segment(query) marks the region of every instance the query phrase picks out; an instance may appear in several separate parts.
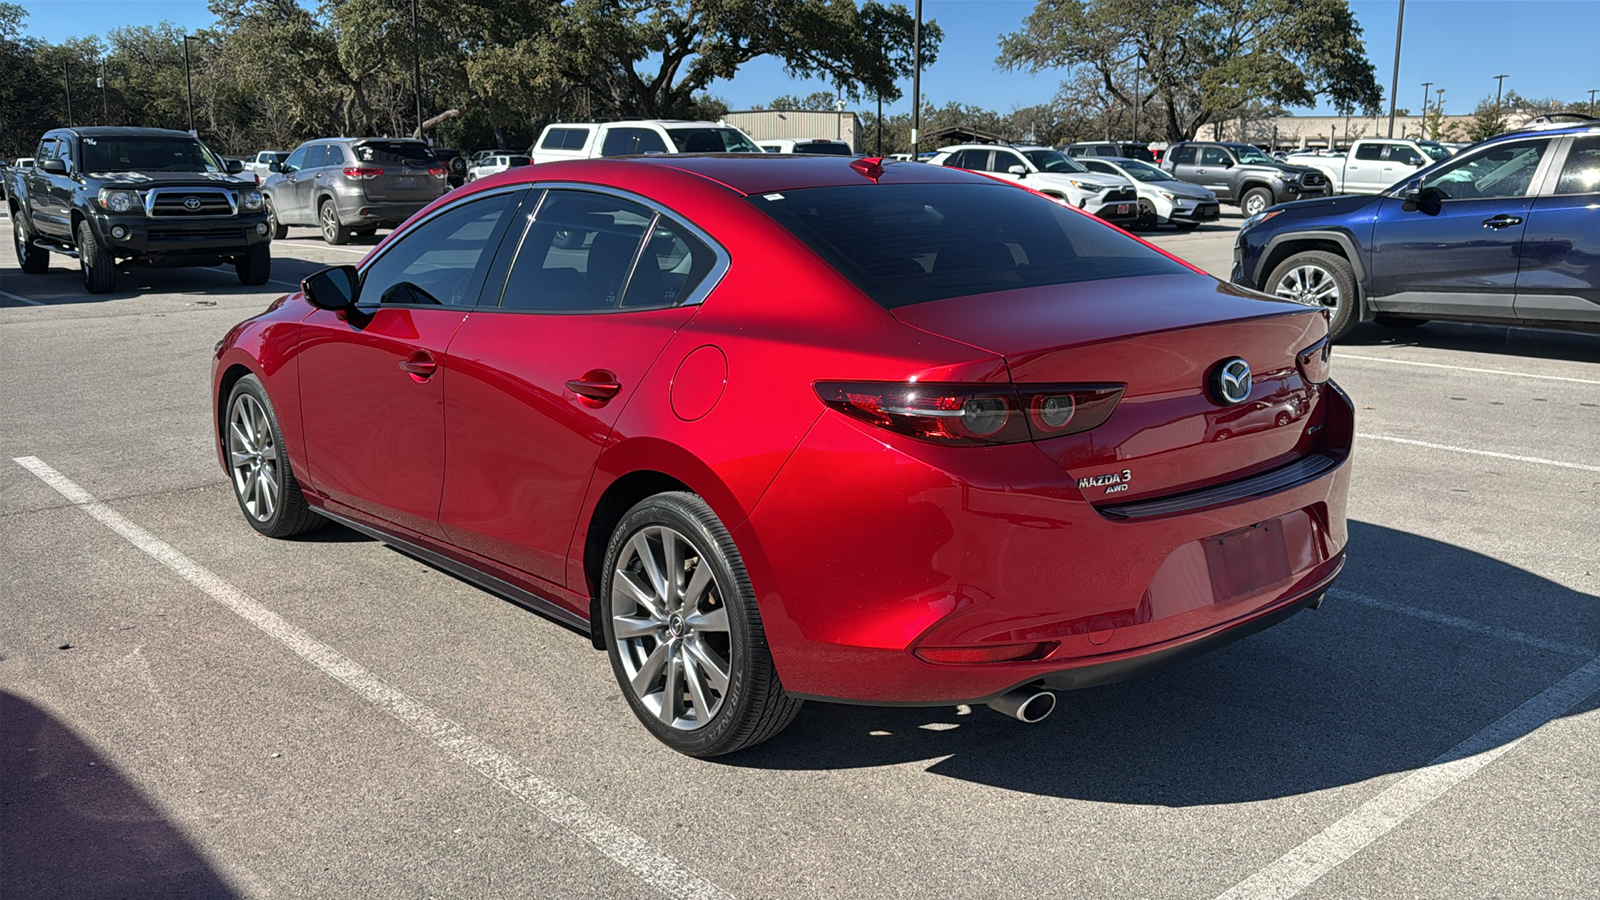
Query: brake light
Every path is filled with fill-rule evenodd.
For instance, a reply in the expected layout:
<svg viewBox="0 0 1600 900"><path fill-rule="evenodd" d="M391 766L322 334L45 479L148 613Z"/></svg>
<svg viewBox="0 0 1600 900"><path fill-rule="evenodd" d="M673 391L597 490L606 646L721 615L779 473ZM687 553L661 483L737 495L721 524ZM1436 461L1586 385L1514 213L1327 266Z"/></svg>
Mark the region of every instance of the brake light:
<svg viewBox="0 0 1600 900"><path fill-rule="evenodd" d="M1296 354L1296 361L1303 378L1310 384L1323 384L1329 379L1331 366L1331 342L1327 336Z"/></svg>
<svg viewBox="0 0 1600 900"><path fill-rule="evenodd" d="M814 387L822 402L851 417L914 439L947 445L970 446L1018 443L1081 432L1097 427L1109 417L1123 393L1124 385L993 385L881 382L819 382Z"/></svg>
<svg viewBox="0 0 1600 900"><path fill-rule="evenodd" d="M435 177L446 177L447 173L446 169L442 167L433 167L428 169L428 174Z"/></svg>
<svg viewBox="0 0 1600 900"><path fill-rule="evenodd" d="M376 178L382 175L384 170L380 168L354 167L347 167L343 169L343 173L347 178L356 179L371 179Z"/></svg>

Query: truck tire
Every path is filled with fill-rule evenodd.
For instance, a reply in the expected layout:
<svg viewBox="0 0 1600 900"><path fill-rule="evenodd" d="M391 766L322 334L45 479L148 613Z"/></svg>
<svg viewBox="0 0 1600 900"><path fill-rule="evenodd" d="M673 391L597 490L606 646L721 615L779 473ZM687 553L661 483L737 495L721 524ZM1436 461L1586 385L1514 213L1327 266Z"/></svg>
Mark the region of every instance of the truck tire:
<svg viewBox="0 0 1600 900"><path fill-rule="evenodd" d="M109 293L114 290L116 278L116 265L114 257L99 244L88 221L79 222L77 233L77 248L84 285L88 293L95 294Z"/></svg>
<svg viewBox="0 0 1600 900"><path fill-rule="evenodd" d="M14 248L21 270L28 274L42 274L47 271L49 263L49 252L42 248L29 244L30 238L25 227L20 209L13 208L11 214Z"/></svg>
<svg viewBox="0 0 1600 900"><path fill-rule="evenodd" d="M1325 251L1305 251L1290 256L1274 269L1263 287L1265 292L1288 299L1325 308L1329 316L1329 336L1336 341L1348 334L1360 320L1358 292L1353 268L1343 256Z"/></svg>
<svg viewBox="0 0 1600 900"><path fill-rule="evenodd" d="M349 243L352 237L352 230L340 222L335 204L332 199L326 199L319 205L318 212L319 229L325 242L331 245L345 245Z"/></svg>
<svg viewBox="0 0 1600 900"><path fill-rule="evenodd" d="M263 200L268 219L272 240L281 240L286 239L289 227L281 223L270 200Z"/></svg>
<svg viewBox="0 0 1600 900"><path fill-rule="evenodd" d="M1272 193L1265 187L1253 187L1245 192L1241 199L1240 206L1241 211L1246 217L1258 214L1273 205Z"/></svg>
<svg viewBox="0 0 1600 900"><path fill-rule="evenodd" d="M235 258L234 266L240 282L247 286L255 286L267 283L270 277L271 269L270 244L260 244L249 248L247 253Z"/></svg>

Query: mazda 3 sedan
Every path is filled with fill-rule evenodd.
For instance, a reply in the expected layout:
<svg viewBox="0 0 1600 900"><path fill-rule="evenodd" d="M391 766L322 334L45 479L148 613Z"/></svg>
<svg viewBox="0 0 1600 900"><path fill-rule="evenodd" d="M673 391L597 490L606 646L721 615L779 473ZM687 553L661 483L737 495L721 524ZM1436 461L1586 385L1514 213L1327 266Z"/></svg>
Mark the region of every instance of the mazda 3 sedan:
<svg viewBox="0 0 1600 900"><path fill-rule="evenodd" d="M1328 322L1323 310L1226 285L1088 216L1021 186L950 168L866 159L776 155L663 155L522 167L478 181L431 204L355 265L326 269L225 335L213 363L217 449L247 522L264 535L288 537L333 519L586 633L609 657L627 703L657 739L694 757L729 753L776 735L807 699L897 705L987 704L1028 722L1049 714L1057 691L1103 684L1203 651L1317 605L1343 565L1353 406L1329 377Z"/></svg>

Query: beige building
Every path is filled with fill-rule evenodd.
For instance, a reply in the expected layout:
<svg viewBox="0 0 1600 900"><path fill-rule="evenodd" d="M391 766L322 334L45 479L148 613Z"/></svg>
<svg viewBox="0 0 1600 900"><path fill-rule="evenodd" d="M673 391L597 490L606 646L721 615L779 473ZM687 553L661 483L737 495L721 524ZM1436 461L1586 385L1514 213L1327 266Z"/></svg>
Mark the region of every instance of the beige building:
<svg viewBox="0 0 1600 900"><path fill-rule="evenodd" d="M842 140L849 144L852 150L861 150L861 124L853 112L789 110L753 110L731 112L722 117L722 122L739 128L756 141L782 139L807 140L820 138Z"/></svg>
<svg viewBox="0 0 1600 900"><path fill-rule="evenodd" d="M1243 140L1276 149L1309 149L1346 148L1356 139L1389 137L1387 116L1284 116L1272 118L1244 120ZM1240 119L1229 120L1202 126L1197 133L1196 140L1241 140ZM1442 141L1467 141L1467 131L1473 119L1471 115L1447 116L1441 121ZM1395 117L1393 138L1416 137L1422 133L1422 116ZM1515 127L1533 117L1534 113L1507 111L1507 127Z"/></svg>

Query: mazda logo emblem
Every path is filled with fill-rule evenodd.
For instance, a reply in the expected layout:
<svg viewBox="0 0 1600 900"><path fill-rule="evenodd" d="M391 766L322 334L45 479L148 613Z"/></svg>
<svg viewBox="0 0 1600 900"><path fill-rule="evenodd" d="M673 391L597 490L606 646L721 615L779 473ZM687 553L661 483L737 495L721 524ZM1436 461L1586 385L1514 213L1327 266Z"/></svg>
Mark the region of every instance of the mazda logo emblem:
<svg viewBox="0 0 1600 900"><path fill-rule="evenodd" d="M193 211L201 208L202 204L201 199L194 197L189 197L182 202L186 209Z"/></svg>
<svg viewBox="0 0 1600 900"><path fill-rule="evenodd" d="M1249 364L1242 358L1236 357L1222 361L1216 368L1212 380L1212 390L1219 402L1224 405L1237 405L1248 399L1251 391L1251 374Z"/></svg>

